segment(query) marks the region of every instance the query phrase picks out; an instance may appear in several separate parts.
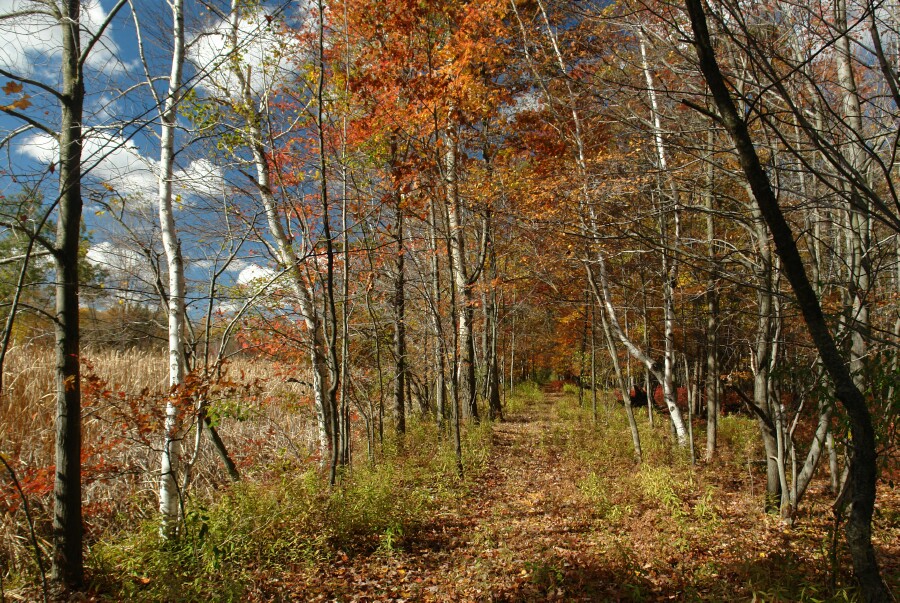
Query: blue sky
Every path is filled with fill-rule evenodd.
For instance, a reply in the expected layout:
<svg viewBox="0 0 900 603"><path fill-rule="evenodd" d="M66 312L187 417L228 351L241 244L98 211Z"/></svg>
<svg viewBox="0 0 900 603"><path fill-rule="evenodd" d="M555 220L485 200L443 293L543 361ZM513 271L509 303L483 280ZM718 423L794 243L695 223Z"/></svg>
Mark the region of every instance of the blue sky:
<svg viewBox="0 0 900 603"><path fill-rule="evenodd" d="M85 167L91 170L91 177L86 181L85 218L95 246L92 258L112 264L134 265L134 253L122 243L123 228L115 224L97 199L125 198L135 215L129 220L138 230L156 222L152 203L156 189L155 158L158 154L154 105L146 85L145 73L138 54L138 38L129 6L123 7L88 60L86 112ZM176 191L185 209L196 210L202 202L211 208L206 212L182 211L180 215L184 253L195 260L188 275L203 280L222 242L216 231L224 220L216 200L228 196L227 168L217 165L205 147L184 147L176 163ZM54 86L59 80L59 30L46 18L37 17L21 21L0 23L0 68ZM19 134L4 150L0 178L0 194L13 194L26 183L40 183L51 200L57 185L50 169L57 155L53 138L35 129ZM137 2L141 24L144 53L152 77L164 77L169 71L170 50L166 44L171 18L167 5L163 1ZM24 112L54 129L60 111L51 96L32 86L25 86L32 105ZM218 65L224 40L212 34L201 38L190 55L196 65ZM251 244L228 276L233 281L240 273L261 275L259 246ZM105 19L116 0L86 1L82 21L93 30ZM210 30L216 22L210 14L188 13L188 39L193 38L200 29ZM230 88L226 70L218 69L206 80L205 89ZM248 60L259 60L271 47L271 39L247 47ZM28 0L0 0L0 15L29 6ZM0 114L0 131L5 138L23 122ZM263 27L258 23L247 23L247 29L257 32ZM190 78L198 72L189 65L185 74ZM162 92L167 82L157 81L157 89ZM0 75L0 87L11 80ZM196 11L196 3L186 3ZM182 136L181 147L188 141Z"/></svg>

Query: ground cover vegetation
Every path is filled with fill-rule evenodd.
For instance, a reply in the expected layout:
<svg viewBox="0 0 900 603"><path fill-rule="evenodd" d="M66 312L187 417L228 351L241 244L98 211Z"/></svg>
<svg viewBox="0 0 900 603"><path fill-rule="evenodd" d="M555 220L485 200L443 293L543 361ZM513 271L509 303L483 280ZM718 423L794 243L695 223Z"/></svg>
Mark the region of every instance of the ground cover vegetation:
<svg viewBox="0 0 900 603"><path fill-rule="evenodd" d="M22 0L0 5L3 162L0 178L0 509L0 596L31 599L172 600L659 600L891 600L900 576L897 427L900 414L900 207L896 170L900 25L891 7L867 0L800 5L783 1L594 2L419 0L89 2Z"/></svg>

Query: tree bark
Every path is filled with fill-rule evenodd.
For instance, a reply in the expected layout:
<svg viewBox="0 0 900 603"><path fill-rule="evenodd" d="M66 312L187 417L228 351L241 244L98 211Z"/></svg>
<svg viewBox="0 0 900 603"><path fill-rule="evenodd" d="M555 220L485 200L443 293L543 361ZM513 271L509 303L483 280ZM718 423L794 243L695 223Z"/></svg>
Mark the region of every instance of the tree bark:
<svg viewBox="0 0 900 603"><path fill-rule="evenodd" d="M863 366L868 353L869 325L869 303L867 299L872 278L868 257L870 244L868 211L869 204L863 195L859 194L854 183L849 183L846 193L852 200L847 209L848 214L847 245L849 251L848 270L849 297L848 322L851 343L850 354L850 370L858 388L864 388ZM864 134L860 101L852 64L846 0L835 0L833 5L835 14L835 26L838 36L835 41L835 59L840 93L843 97L843 110L848 132L849 143L848 160L851 168L861 179L865 177L864 155L858 141Z"/></svg>
<svg viewBox="0 0 900 603"><path fill-rule="evenodd" d="M445 174L447 215L449 224L449 239L457 301L456 307L458 336L459 358L457 369L457 383L463 408L473 420L478 421L477 396L474 359L473 309L474 303L472 287L469 281L466 259L466 250L458 188L458 153L454 122L451 108L451 118L446 129Z"/></svg>
<svg viewBox="0 0 900 603"><path fill-rule="evenodd" d="M432 198L429 204L430 213L428 227L428 238L430 247L431 263L430 277L431 297L428 306L434 337L434 347L433 351L434 361L436 411L438 428L442 431L448 416L446 405L447 398L445 370L446 349L445 338L440 311L441 295L440 265L438 255L438 246L437 227L439 218L437 205Z"/></svg>
<svg viewBox="0 0 900 603"><path fill-rule="evenodd" d="M158 180L158 209L162 240L168 266L168 339L170 395L167 399L159 485L160 534L165 538L176 535L180 497L178 489L178 459L180 452L178 405L179 387L183 385L186 371L184 338L185 320L185 291L184 266L174 217L172 197L173 190L174 149L177 109L181 95L182 75L185 56L184 37L184 0L175 0L170 4L173 18L173 54L167 94L161 112L160 161Z"/></svg>
<svg viewBox="0 0 900 603"><path fill-rule="evenodd" d="M488 254L487 258L488 268L488 273L491 283L485 297L485 330L487 337L485 364L487 369L486 386L489 415L490 420L503 420L501 397L498 354L499 354L499 308L496 289L492 283L498 278L495 249L491 238L487 243ZM489 224L487 235L492 236L492 228Z"/></svg>
<svg viewBox="0 0 900 603"><path fill-rule="evenodd" d="M605 261L599 253L594 258L597 268L596 274L592 269L588 271L589 284L598 303L605 312L612 332L634 358L644 364L648 372L652 374L662 384L666 383L664 374L658 364L633 343L623 331L616 317L609 286ZM681 414L670 391L670 395L666 396L666 402L669 407L672 425L677 439L680 446L687 447L687 431ZM648 390L648 399L652 397L652 392ZM670 381L669 389L673 388Z"/></svg>
<svg viewBox="0 0 900 603"><path fill-rule="evenodd" d="M642 453L640 437L629 395L629 390L621 370L614 340L605 313L601 310L601 324L613 366L616 381L621 393L632 438L633 447L636 463L640 464L642 461ZM593 277L589 275L589 279L593 280Z"/></svg>
<svg viewBox="0 0 900 603"><path fill-rule="evenodd" d="M705 193L707 232L707 257L710 267L706 293L707 311L706 346L706 382L705 386L707 419L707 435L705 460L710 463L715 457L717 443L717 425L719 405L718 329L719 313L719 297L717 287L718 268L715 241L715 222L713 214L715 208L714 185L715 168L710 157L707 172L707 189ZM708 144L711 153L715 135L711 129L708 135Z"/></svg>
<svg viewBox="0 0 900 603"><path fill-rule="evenodd" d="M320 454L323 463L330 458L334 418L329 396L328 369L320 314L315 307L313 293L307 286L301 268L304 260L296 252L283 224L277 201L272 191L271 178L266 157L263 133L263 115L256 105L247 76L238 64L231 62L231 71L240 83L241 99L246 110L247 145L251 152L256 174L256 185L265 212L268 228L274 244L272 248L280 267L284 270L297 300L302 318L307 327L306 342L310 356L313 380L313 389L317 419ZM241 13L239 0L232 0L230 43L234 52L239 54L238 41L238 29Z"/></svg>
<svg viewBox="0 0 900 603"><path fill-rule="evenodd" d="M662 205L659 212L660 228L660 237L663 244L662 256L664 325L663 377L662 383L665 402L669 410L673 428L680 443L686 438L678 426L682 420L677 403L677 393L674 387L674 376L676 367L674 335L675 319L675 288L678 282L679 266L678 250L680 235L680 194L672 175L668 168L667 151L664 139L655 82L647 57L646 38L642 29L639 33L639 42L642 64L649 98L654 145L656 152L659 177L666 181L673 206L670 212ZM668 216L671 212L674 224L674 235L670 238L668 234ZM691 448L694 440L689 438Z"/></svg>
<svg viewBox="0 0 900 603"><path fill-rule="evenodd" d="M402 437L406 431L406 412L405 408L406 374L405 291L405 267L404 254L402 198L398 191L396 195L395 218L395 241L397 245L394 288L394 353L395 365L394 398L395 427L398 437Z"/></svg>
<svg viewBox="0 0 900 603"><path fill-rule="evenodd" d="M348 427L344 422L338 407L338 396L340 372L338 354L338 324L335 294L335 261L334 238L331 227L331 212L328 182L328 167L325 134L325 9L324 0L317 0L317 48L318 68L316 92L316 126L317 138L319 199L322 212L322 235L325 245L325 259L326 263L324 287L325 291L323 320L325 365L328 372L328 382L326 387L324 404L329 408L328 412L331 418L331 430L329 439L330 459L330 484L335 486L337 468L341 463L341 440Z"/></svg>
<svg viewBox="0 0 900 603"><path fill-rule="evenodd" d="M61 120L59 136L59 175L60 191L56 246L54 257L56 272L56 327L56 420L53 540L51 580L65 588L79 588L83 583L81 449L81 415L78 251L83 203L81 193L82 120L84 97L84 83L80 60L80 0L68 0L59 4L58 20L62 31L62 73Z"/></svg>

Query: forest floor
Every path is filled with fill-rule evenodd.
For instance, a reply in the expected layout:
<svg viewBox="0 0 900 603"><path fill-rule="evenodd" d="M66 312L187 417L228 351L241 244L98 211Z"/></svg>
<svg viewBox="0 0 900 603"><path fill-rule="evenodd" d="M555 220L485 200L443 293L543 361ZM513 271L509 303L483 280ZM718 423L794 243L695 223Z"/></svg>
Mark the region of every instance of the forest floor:
<svg viewBox="0 0 900 603"><path fill-rule="evenodd" d="M505 420L493 425L490 460L462 499L438 509L408 533L386 535L377 551L342 553L281 572L262 571L253 577L248 596L257 601L601 601L714 600L818 601L854 599L842 537L838 541L839 570L831 563L832 529L825 483L815 483L793 526L760 511L762 479L759 468L740 457L753 445L723 428L722 448L731 447L727 460L702 466L674 457L666 437L644 437L644 463L638 468L631 459L630 440L600 429L569 395L543 394L511 410ZM900 489L880 484L875 537L884 574L896 591L900 576Z"/></svg>

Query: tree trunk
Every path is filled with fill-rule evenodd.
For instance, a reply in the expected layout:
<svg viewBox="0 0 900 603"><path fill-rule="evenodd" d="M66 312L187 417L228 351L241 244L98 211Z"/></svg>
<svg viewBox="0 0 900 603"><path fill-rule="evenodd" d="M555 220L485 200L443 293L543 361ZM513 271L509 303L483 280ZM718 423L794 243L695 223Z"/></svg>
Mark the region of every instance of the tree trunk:
<svg viewBox="0 0 900 603"><path fill-rule="evenodd" d="M351 417L349 396L350 362L350 310L349 306L351 269L350 244L351 235L348 222L349 204L349 196L347 154L348 124L347 114L343 114L342 121L340 166L341 172L341 229L343 240L343 269L341 311L341 362L339 374L341 415L343 424L340 462L342 466L350 466L352 461L351 452ZM344 94L350 99L350 56L348 12L345 3L343 18L345 44L347 48ZM373 458L373 438L369 438L370 430L367 422L366 429L370 458Z"/></svg>
<svg viewBox="0 0 900 603"><path fill-rule="evenodd" d="M451 199L458 199L457 194L455 175L456 150L447 150L449 160L452 153L453 167L452 173L449 168L445 176L447 188L447 220L445 225L448 235L446 240L447 254L450 260L450 304L452 319L452 350L450 376L451 425L458 475L463 476L461 437L460 378L460 334L458 306L460 293L457 287L457 280L455 276L455 259L453 237L453 231L449 216Z"/></svg>
<svg viewBox="0 0 900 603"><path fill-rule="evenodd" d="M593 422L596 424L598 417L596 367L596 306L592 296L590 299L590 356L590 373L591 395L591 409Z"/></svg>
<svg viewBox="0 0 900 603"><path fill-rule="evenodd" d="M405 322L405 264L404 253L402 196L396 192L395 239L397 246L397 251L395 269L394 294L393 304L394 308L394 349L395 365L394 398L395 428L398 437L402 437L406 431L405 393L406 389L406 345Z"/></svg>
<svg viewBox="0 0 900 603"><path fill-rule="evenodd" d="M822 401L819 406L819 416L818 425L801 471L795 475L792 485L790 503L795 511L798 507L799 503L805 493L818 465L819 461L826 446L826 442L829 432L833 406L830 402Z"/></svg>
<svg viewBox="0 0 900 603"><path fill-rule="evenodd" d="M81 428L78 253L82 208L81 185L82 123L84 84L80 67L80 1L69 0L60 4L60 24L62 31L62 111L59 138L59 172L60 194L55 255L56 283L56 411L55 472L52 563L51 577L54 582L69 588L79 588L83 582L81 478Z"/></svg>
<svg viewBox="0 0 900 603"><path fill-rule="evenodd" d="M860 195L854 184L850 183L846 192L852 201L848 206L848 216L847 245L849 253L848 267L849 273L848 278L850 300L848 322L851 343L850 354L850 371L858 388L864 388L863 365L868 353L869 327L869 304L867 300L871 281L871 266L868 258L870 243L868 214L863 212L869 205L864 196ZM838 36L835 41L835 57L840 93L843 97L843 108L848 130L850 167L860 178L864 178L865 170L863 153L858 141L865 133L862 120L862 112L852 64L846 0L836 0L834 4L835 26Z"/></svg>
<svg viewBox="0 0 900 603"><path fill-rule="evenodd" d="M179 511L180 495L178 488L178 467L181 438L179 434L178 397L183 393L178 390L183 384L186 371L184 332L186 320L184 266L174 216L172 199L173 193L174 144L178 104L181 96L182 75L185 56L183 0L175 0L170 4L173 18L173 54L167 94L161 111L160 160L158 180L158 209L162 240L168 266L168 339L170 395L167 399L159 486L160 534L164 539L176 535Z"/></svg>
<svg viewBox="0 0 900 603"><path fill-rule="evenodd" d="M706 207L707 243L707 255L710 267L706 293L707 311L706 350L706 399L707 421L706 461L711 462L714 458L717 445L717 425L719 405L718 328L719 312L719 300L717 285L718 268L715 243L715 224L713 213L715 208L714 185L714 166L710 161L707 173ZM708 134L708 143L711 153L714 140L714 133L711 129Z"/></svg>
<svg viewBox="0 0 900 603"><path fill-rule="evenodd" d="M673 205L671 212L674 222L674 236L670 238L668 234L668 211L663 207L659 208L660 236L663 243L662 259L664 324L664 348L662 380L664 399L670 413L673 429L680 444L684 445L686 438L683 425L678 424L683 422L677 403L673 382L675 370L675 350L674 337L675 315L675 299L674 290L677 285L679 269L678 247L680 236L680 195L672 175L668 168L667 150L663 139L661 121L654 78L647 57L645 32L639 31L639 43L643 70L647 87L650 106L653 137L660 177L666 180Z"/></svg>
<svg viewBox="0 0 900 603"><path fill-rule="evenodd" d="M324 404L328 407L331 419L330 446L330 485L335 486L337 468L341 463L341 437L347 427L339 410L337 397L339 388L338 327L335 293L335 261L334 238L331 228L331 210L328 183L328 170L325 139L325 42L324 38L325 26L325 8L323 0L317 0L317 48L318 68L316 92L316 128L317 134L319 197L322 213L322 236L325 246L326 273L324 283L324 305L323 320L325 364L328 372L328 383L326 387Z"/></svg>
<svg viewBox="0 0 900 603"><path fill-rule="evenodd" d="M783 469L781 440L773 406L778 402L769 398L773 337L773 318L772 263L766 226L759 212L754 207L754 233L759 267L756 271L757 289L757 318L756 337L752 351L753 389L753 402L757 410L766 416L758 421L766 453L767 485L765 499L765 508L767 512L778 511L780 497L783 493L781 476Z"/></svg>
<svg viewBox="0 0 900 603"><path fill-rule="evenodd" d="M818 298L808 278L791 228L785 219L766 172L762 166L746 124L738 113L715 57L701 0L685 0L694 33L693 43L699 60L699 65L709 87L722 121L734 144L745 176L773 238L777 252L781 258L783 270L793 289L809 332L819 352L823 365L835 386L835 394L846 410L850 421L852 438L852 453L850 463L850 479L852 506L845 532L855 571L866 602L889 602L892 598L881 577L871 539L871 523L875 500L877 471L874 430L866 400L854 381L831 334Z"/></svg>
<svg viewBox="0 0 900 603"><path fill-rule="evenodd" d="M306 325L306 341L310 355L313 381L313 389L317 419L320 454L323 463L330 458L331 438L333 427L332 405L329 400L328 368L322 335L321 317L314 305L313 292L308 289L301 269L304 260L295 252L291 238L287 235L272 188L268 163L266 158L262 126L264 122L261 110L257 108L247 77L238 63L231 63L231 70L240 83L240 88L243 92L242 100L247 110L246 123L248 138L247 143L252 154L256 175L256 186L265 211L269 231L274 243L272 247L279 265L285 272L297 300L302 318ZM238 51L238 28L241 16L239 0L232 0L230 42L233 50Z"/></svg>
<svg viewBox="0 0 900 603"><path fill-rule="evenodd" d="M601 309L601 323L612 363L617 384L621 393L632 438L633 447L636 463L642 463L642 454L640 437L629 395L629 390L622 373L618 359L618 355L613 337L606 316Z"/></svg>
<svg viewBox="0 0 900 603"><path fill-rule="evenodd" d="M449 415L446 407L447 393L445 374L446 345L440 310L441 297L440 265L438 255L438 246L437 227L439 218L437 205L432 198L429 204L430 208L430 219L428 225L428 235L430 247L431 263L431 298L428 305L428 310L431 320L434 337L434 354L435 394L438 430L442 430Z"/></svg>
<svg viewBox="0 0 900 603"><path fill-rule="evenodd" d="M642 306L641 310L642 318L642 343L645 353L648 357L651 353L649 333L648 305L647 301L646 282L645 276L643 270L641 270L641 294ZM651 371L645 367L644 370L644 388L647 395L647 405L648 421L650 428L654 427L654 410L653 406L654 402L651 386Z"/></svg>
<svg viewBox="0 0 900 603"><path fill-rule="evenodd" d="M472 326L474 301L466 264L466 249L458 190L458 163L455 127L451 119L448 123L446 134L445 173L447 215L449 224L449 239L452 262L452 267L457 299L456 307L459 359L456 377L463 409L473 420L478 421L477 394L474 360L474 335Z"/></svg>
<svg viewBox="0 0 900 603"><path fill-rule="evenodd" d="M485 303L485 330L487 337L485 364L487 370L486 385L486 399L488 404L489 416L490 420L503 420L501 399L498 354L499 350L498 340L499 334L499 308L496 290L492 284L486 294ZM488 276L493 284L497 277L496 257L493 243L490 240L487 244L488 254Z"/></svg>
<svg viewBox="0 0 900 603"><path fill-rule="evenodd" d="M598 303L605 310L609 325L613 333L632 355L637 360L644 364L648 372L653 374L656 379L666 387L664 374L656 362L635 345L622 330L615 315L615 309L613 305L606 271L605 261L599 253L593 258L597 266L596 275L592 269L587 272L590 286ZM688 443L686 427L674 399L670 374L668 385L669 393L665 399L670 411L671 422L680 446L686 447ZM648 391L648 398L652 396L652 392Z"/></svg>

